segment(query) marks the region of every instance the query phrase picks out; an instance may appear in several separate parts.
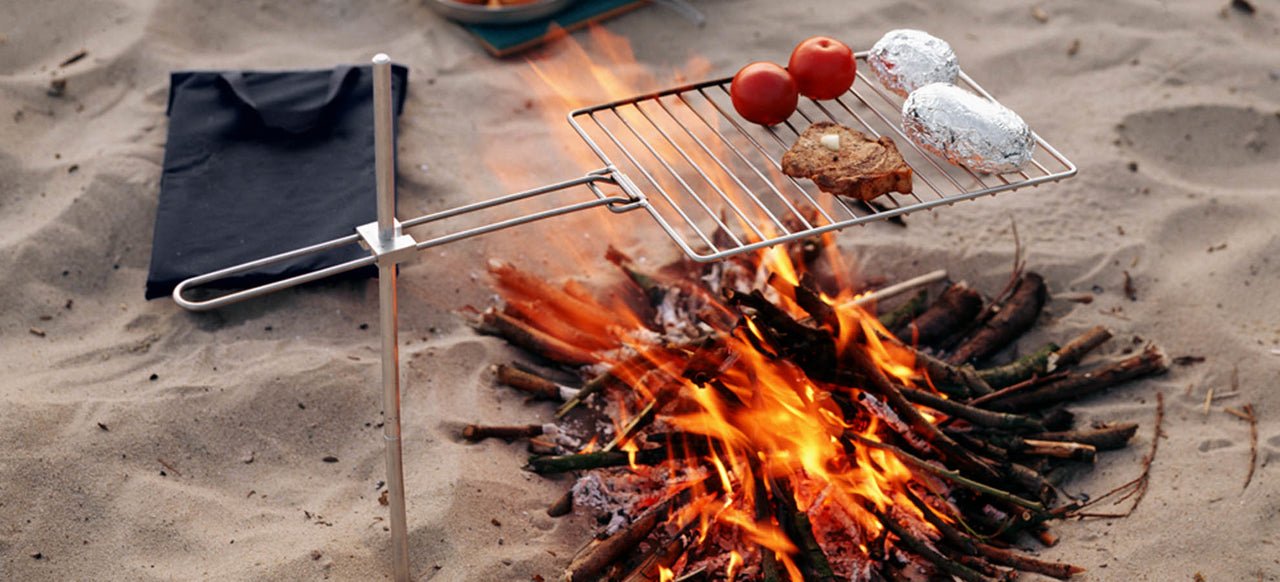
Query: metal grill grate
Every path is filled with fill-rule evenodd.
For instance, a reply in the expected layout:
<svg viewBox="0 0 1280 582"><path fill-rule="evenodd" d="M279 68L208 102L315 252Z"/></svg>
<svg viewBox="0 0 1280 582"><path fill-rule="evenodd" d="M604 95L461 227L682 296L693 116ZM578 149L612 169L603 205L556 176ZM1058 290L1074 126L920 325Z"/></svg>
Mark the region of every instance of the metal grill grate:
<svg viewBox="0 0 1280 582"><path fill-rule="evenodd" d="M881 87L878 81L859 72L853 88L837 100L815 101L802 98L798 111L785 123L770 128L746 122L734 113L729 94L729 77L573 111L568 121L606 165L617 169L615 177L692 259L710 261L784 242L956 202L1068 178L1076 173L1076 166L1037 134L1035 158L1017 173L983 175L953 165L919 148L904 135L900 126L902 99ZM890 135L915 173L913 194L888 194L868 203L825 194L808 180L793 179L781 173L781 156L810 123L830 120L874 136ZM962 72L960 86L994 101L993 97ZM860 71L868 70L864 53L858 53Z"/></svg>

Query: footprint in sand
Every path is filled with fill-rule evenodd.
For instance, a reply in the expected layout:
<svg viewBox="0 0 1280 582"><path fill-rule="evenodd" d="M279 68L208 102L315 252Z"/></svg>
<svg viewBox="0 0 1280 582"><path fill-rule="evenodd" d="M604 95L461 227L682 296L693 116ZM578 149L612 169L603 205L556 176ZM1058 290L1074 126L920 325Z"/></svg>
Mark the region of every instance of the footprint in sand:
<svg viewBox="0 0 1280 582"><path fill-rule="evenodd" d="M1208 439L1200 442L1198 449L1202 453L1232 446L1234 442L1227 439Z"/></svg>
<svg viewBox="0 0 1280 582"><path fill-rule="evenodd" d="M1133 151L1140 168L1152 168L1189 182L1220 187L1251 188L1269 187L1280 180L1280 164L1275 163L1280 153L1280 112L1264 111L1252 108L1222 105L1196 105L1140 112L1127 116L1118 128L1124 143Z"/></svg>

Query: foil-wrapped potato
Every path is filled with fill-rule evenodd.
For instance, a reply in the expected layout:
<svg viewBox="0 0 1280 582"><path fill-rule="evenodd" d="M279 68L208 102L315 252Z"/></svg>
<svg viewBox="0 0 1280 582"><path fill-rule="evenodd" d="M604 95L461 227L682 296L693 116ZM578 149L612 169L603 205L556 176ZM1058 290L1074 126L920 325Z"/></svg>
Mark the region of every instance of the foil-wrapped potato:
<svg viewBox="0 0 1280 582"><path fill-rule="evenodd" d="M1013 111L1002 105L947 83L934 83L914 90L904 103L902 125L907 136L920 147L953 163L981 173L1002 173L1015 171L1030 160L1034 152L1034 138L1028 125Z"/></svg>
<svg viewBox="0 0 1280 582"><path fill-rule="evenodd" d="M867 56L868 63L883 86L903 98L916 89L935 82L954 83L959 73L959 65L955 54L947 42L922 31L910 29L891 30L874 44Z"/></svg>

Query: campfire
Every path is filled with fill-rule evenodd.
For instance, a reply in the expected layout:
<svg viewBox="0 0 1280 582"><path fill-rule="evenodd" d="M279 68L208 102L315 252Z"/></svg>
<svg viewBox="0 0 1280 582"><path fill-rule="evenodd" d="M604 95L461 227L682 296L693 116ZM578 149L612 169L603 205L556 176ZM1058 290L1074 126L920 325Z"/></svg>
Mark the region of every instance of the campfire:
<svg viewBox="0 0 1280 582"><path fill-rule="evenodd" d="M1007 547L1023 533L1049 542L1048 521L1089 514L1086 505L1060 491L1056 482L1069 466L1093 462L1097 451L1123 447L1138 428L1132 423L1076 428L1062 403L1167 368L1162 352L1150 345L1121 360L1077 371L1073 367L1111 335L1099 327L1061 345L1049 344L1006 365L976 368L1032 327L1046 299L1046 284L1037 274L1016 269L1010 283L991 303L963 283L952 284L930 305L923 291L880 317L858 305L857 289L839 278L841 257L830 239L814 239L779 247L745 258L711 265L681 261L650 271L615 249L607 257L626 276L619 286L592 293L574 280L556 286L508 264L496 262L490 269L505 304L479 315L478 329L504 337L556 369L517 364L497 367L497 380L539 398L563 401L554 422L515 427L467 426L464 438L531 438L528 470L543 474L575 472L581 475L553 513L572 507L600 517L602 534L579 553L567 571L568 580L676 580L696 573L722 580L893 580L906 569L972 580L1008 577L1025 570L1065 578L1081 570L1071 565L1042 561ZM1116 494L1140 495L1146 479L1138 479ZM587 381L571 387L562 371L574 371Z"/></svg>
<svg viewBox="0 0 1280 582"><path fill-rule="evenodd" d="M1009 283L990 298L962 283L949 284L931 301L925 284L896 286L916 293L903 301L856 281L831 232L711 262L682 260L656 267L611 246L604 257L620 274L614 284L591 287L572 277L556 284L508 263L494 262L490 269L502 304L477 314L476 327L526 350L535 362L499 365L496 380L536 398L561 402L554 418L523 426L467 425L464 439L527 439L532 453L526 469L543 475L574 473L577 481L549 513L583 512L599 518L600 534L576 554L564 576L569 580L669 581L674 580L882 580L939 576L971 580L1008 579L1027 571L1066 579L1081 569L1035 558L1011 547L1026 538L1052 545L1051 521L1099 514L1090 509L1105 500L1138 502L1146 488L1146 475L1088 502L1058 488L1071 469L1093 462L1097 452L1124 447L1139 427L1133 423L1077 427L1063 403L1138 377L1165 371L1167 358L1153 345L1130 351L1124 359L1075 368L1112 334L1101 327L997 366L991 362L1034 325L1048 297L1046 281L1016 261ZM591 100L638 92L572 45L567 59L577 61L559 73L556 60L532 62L532 76L565 95L564 108L581 106L562 85L584 77L566 72L588 70L599 92ZM714 249L742 244L727 223L758 232L769 223L739 213L737 220L721 219L706 242ZM631 61L626 43L596 28L592 38L612 60ZM526 173L508 158L490 164L505 180ZM809 207L788 218L809 225L831 209ZM779 224L787 233L803 230L801 224Z"/></svg>

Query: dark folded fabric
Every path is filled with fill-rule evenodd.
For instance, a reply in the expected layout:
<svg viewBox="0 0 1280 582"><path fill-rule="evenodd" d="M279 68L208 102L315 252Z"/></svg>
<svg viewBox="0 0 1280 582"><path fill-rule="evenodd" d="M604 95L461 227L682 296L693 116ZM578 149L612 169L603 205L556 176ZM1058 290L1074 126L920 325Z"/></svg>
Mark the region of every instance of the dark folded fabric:
<svg viewBox="0 0 1280 582"><path fill-rule="evenodd" d="M168 103L169 126L146 292L147 299L166 296L185 278L354 233L354 227L376 220L372 78L372 68L343 66L328 70L280 72L173 72ZM363 257L368 253L353 245L232 277L215 285L222 288L245 288ZM396 115L403 109L408 72L403 66L393 66L392 85ZM374 267L348 272L346 276L367 277L377 272Z"/></svg>

